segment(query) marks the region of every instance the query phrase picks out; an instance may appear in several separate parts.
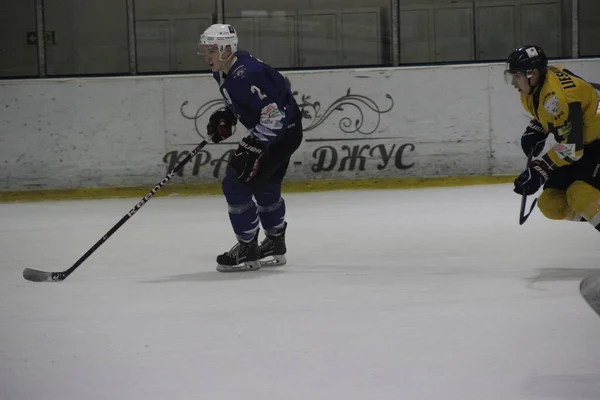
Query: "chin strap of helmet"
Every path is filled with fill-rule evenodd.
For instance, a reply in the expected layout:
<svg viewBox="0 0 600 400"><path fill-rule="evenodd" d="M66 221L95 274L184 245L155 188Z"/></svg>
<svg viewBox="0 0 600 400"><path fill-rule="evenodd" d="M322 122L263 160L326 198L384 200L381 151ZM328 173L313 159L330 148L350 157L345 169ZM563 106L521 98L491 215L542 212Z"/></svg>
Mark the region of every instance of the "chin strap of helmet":
<svg viewBox="0 0 600 400"><path fill-rule="evenodd" d="M219 57L219 61L224 62L231 60L234 54L237 49L237 43L226 43L218 46ZM231 52L230 56L228 58L224 59L222 57L225 52L227 48L228 47L229 47Z"/></svg>
<svg viewBox="0 0 600 400"><path fill-rule="evenodd" d="M222 56L224 52L225 48L223 51L219 51L219 61L223 62L227 62L227 61L231 60L231 59L233 56L233 51L227 59L223 59Z"/></svg>
<svg viewBox="0 0 600 400"><path fill-rule="evenodd" d="M535 91L537 87L538 86L533 86L531 82L531 77L528 77L527 79L530 89L528 93L528 95L532 95Z"/></svg>

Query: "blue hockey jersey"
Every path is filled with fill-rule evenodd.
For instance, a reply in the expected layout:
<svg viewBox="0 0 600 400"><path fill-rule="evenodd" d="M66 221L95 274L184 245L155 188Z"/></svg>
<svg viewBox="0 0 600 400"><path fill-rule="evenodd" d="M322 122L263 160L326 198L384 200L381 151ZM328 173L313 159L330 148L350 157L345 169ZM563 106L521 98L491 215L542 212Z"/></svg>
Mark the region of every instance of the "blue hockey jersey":
<svg viewBox="0 0 600 400"><path fill-rule="evenodd" d="M238 58L233 64L227 74L219 72L212 74L218 83L220 91L225 99L228 107L233 111L240 123L248 129L250 134L255 136L267 147L279 140L288 127L294 120L296 110L295 101L285 79L281 74L264 62L243 51L238 51L233 55Z"/></svg>

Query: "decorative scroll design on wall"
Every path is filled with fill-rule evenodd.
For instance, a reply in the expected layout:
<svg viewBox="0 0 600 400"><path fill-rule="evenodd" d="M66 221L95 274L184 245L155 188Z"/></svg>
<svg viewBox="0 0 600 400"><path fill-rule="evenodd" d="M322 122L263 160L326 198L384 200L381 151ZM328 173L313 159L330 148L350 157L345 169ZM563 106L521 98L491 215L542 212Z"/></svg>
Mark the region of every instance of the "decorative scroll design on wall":
<svg viewBox="0 0 600 400"><path fill-rule="evenodd" d="M373 100L367 96L351 93L351 88L348 88L345 95L335 100L333 103L323 110L319 101L311 101L311 96L302 94L298 105L302 113L303 119L307 119L311 122L307 124L303 124L305 132L315 129L328 119L336 111L344 112L346 107L351 107L357 114L354 119L350 116L345 116L340 119L338 123L339 129L346 133L359 133L363 135L369 135L376 131L380 124L381 120L381 115L392 110L394 103L392 96L388 94L384 95L389 101L389 106L383 109ZM365 118L365 113L371 111L376 117L374 126L370 129L363 129ZM295 97L300 94L295 90L293 93Z"/></svg>
<svg viewBox="0 0 600 400"><path fill-rule="evenodd" d="M381 115L390 112L394 106L394 101L391 95L385 93L385 98L389 100L389 104L385 108L379 105L371 98L363 95L350 93L352 88L348 88L345 94L334 101L328 107L323 108L320 101L312 101L310 95L301 94L297 91L293 91L304 120L305 118L309 123L303 123L304 132L308 132L315 129L321 125L336 112L349 113L341 117L337 125L341 131L347 133L358 133L362 135L370 135L377 130L381 122ZM204 139L204 127L199 125L200 119L210 111L211 113L226 106L225 99L214 99L202 104L194 113L190 113L186 109L190 102L186 100L180 105L180 113L186 119L194 121L194 129ZM368 129L365 125L366 121L374 121ZM368 117L374 116L373 120Z"/></svg>

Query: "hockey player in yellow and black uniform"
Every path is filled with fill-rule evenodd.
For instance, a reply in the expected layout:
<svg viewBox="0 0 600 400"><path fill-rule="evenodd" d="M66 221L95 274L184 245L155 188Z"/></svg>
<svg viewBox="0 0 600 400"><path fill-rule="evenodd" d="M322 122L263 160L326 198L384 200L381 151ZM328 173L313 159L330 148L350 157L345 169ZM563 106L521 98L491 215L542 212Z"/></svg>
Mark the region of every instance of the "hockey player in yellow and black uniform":
<svg viewBox="0 0 600 400"><path fill-rule="evenodd" d="M539 156L544 147L545 141L549 134L553 135L557 143L543 156L535 159L531 164L514 182L514 191L519 194L533 194L544 184L544 189L538 200L538 207L546 217L555 220L586 220L600 232L600 110L599 97L594 87L565 68L549 65L544 51L538 46L528 45L516 49L508 56L505 80L520 91L523 107L533 117L521 139L522 150L528 155L532 151L534 156Z"/></svg>

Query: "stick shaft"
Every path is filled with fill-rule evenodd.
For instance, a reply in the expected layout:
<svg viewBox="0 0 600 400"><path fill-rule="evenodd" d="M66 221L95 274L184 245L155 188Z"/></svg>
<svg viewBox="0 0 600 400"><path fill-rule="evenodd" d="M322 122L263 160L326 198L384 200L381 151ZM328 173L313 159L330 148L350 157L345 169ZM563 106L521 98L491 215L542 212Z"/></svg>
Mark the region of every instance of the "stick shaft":
<svg viewBox="0 0 600 400"><path fill-rule="evenodd" d="M62 272L51 272L51 279L42 279L53 281L62 281L74 271L90 256L116 232L120 228L140 209L165 185L169 182L171 178L181 170L208 142L204 140L195 148L182 160L156 185L124 216L103 236L84 254L68 269ZM36 275L40 277L38 280L47 273L41 271L26 269L24 272L25 279L32 280Z"/></svg>

